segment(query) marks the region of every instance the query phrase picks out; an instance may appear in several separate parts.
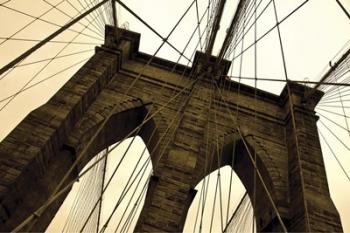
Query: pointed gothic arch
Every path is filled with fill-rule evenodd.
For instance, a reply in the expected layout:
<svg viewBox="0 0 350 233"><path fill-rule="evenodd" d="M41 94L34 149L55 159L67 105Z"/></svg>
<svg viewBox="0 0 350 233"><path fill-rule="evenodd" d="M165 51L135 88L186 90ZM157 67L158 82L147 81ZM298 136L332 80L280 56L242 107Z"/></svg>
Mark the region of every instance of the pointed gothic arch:
<svg viewBox="0 0 350 233"><path fill-rule="evenodd" d="M76 159L89 144L89 148L85 151L85 155L79 163L74 171L64 183L67 184L75 179L83 167L97 154L102 150L110 145L114 144L128 136L132 136L139 135L147 144L149 150L153 150L157 141L159 140L155 122L153 119L148 121L138 131L134 131L143 121L149 112L139 99L135 99L125 100L120 103L113 103L120 106L116 112L110 116L93 141L90 141L95 133L102 124L110 107L111 102L104 102L105 95L100 96L95 101L67 135L65 140L54 154L49 154L51 158L44 158L46 166L41 168L40 173L35 168L27 168L19 182L22 184L20 188L13 188L12 192L2 202L2 208L6 211L2 217L3 224L1 230L8 231L15 228L26 217L32 212L39 208L50 196L60 181L73 164ZM59 207L64 200L67 193L65 193L56 201L37 219L36 224L31 227L37 231L43 231L50 222ZM26 122L32 120L33 116L43 115L43 110L50 104L50 100L49 103L31 113L24 121L23 125L27 126ZM24 139L32 137L32 133L30 130L23 134ZM32 124L33 128L44 127L40 124ZM156 162L156 158L151 158L152 163ZM31 183L30 188L26 189L26 185ZM29 182L34 179L36 182Z"/></svg>
<svg viewBox="0 0 350 233"><path fill-rule="evenodd" d="M234 131L235 132L222 137L222 143L219 150L220 154L218 157L216 152L212 153L209 159L206 171L197 181L197 183L203 182L206 177L221 168L227 166L231 168L243 185L253 205L254 198L256 199L255 206L253 208L256 221L257 232L262 232L281 231L282 229L273 207L269 198L270 195L275 205L278 206L278 211L287 217L286 209L283 207L287 205L286 199L283 199L284 191L281 187L281 184L287 182L280 173L283 172L283 168L276 165L266 148L263 148L261 140L251 135L245 135L243 140L239 135L239 133ZM256 174L256 185L254 189L254 174L256 170L252 162L255 155L257 160L256 164L262 178L262 182ZM263 185L267 186L268 192L264 189Z"/></svg>
<svg viewBox="0 0 350 233"><path fill-rule="evenodd" d="M144 203L145 195L145 191L149 183L149 179L153 169L151 159L145 143L140 136L136 136L126 139L121 143L117 143L102 151L95 156L88 162L80 173L88 169L90 170L75 183L57 212L46 231L51 232L86 232L101 231L103 227L107 232L112 231L120 231L134 228ZM97 164L91 169L90 168L94 163L100 160Z"/></svg>

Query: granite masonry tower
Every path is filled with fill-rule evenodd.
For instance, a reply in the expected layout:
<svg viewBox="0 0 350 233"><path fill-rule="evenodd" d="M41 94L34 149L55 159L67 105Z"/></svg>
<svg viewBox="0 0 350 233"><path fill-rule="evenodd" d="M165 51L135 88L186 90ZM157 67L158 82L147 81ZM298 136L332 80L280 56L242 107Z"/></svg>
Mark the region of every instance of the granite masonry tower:
<svg viewBox="0 0 350 233"><path fill-rule="evenodd" d="M234 82L225 77L230 65L228 61L217 62L217 58L197 52L192 66L188 67L155 57L149 65L144 66L152 56L139 52L140 34L107 26L104 46L97 47L94 55L48 102L30 113L0 144L0 231L11 231L44 203L80 154L84 153L66 182L75 178L87 162L100 151L128 135L139 135L147 145L151 157L154 173L149 183L146 200L135 230L145 232L182 232L188 209L196 193L193 187L208 174L220 166L231 165L246 188L249 196L253 197L253 175L255 171L251 156L256 157L256 165L264 182L257 180L256 189L257 200L254 210L258 232L283 231L269 197L273 200L288 231L295 232L341 232L342 228L339 215L331 199L316 124L318 119L313 109L324 94L316 90L306 103L301 100L309 88L292 82L288 83L290 95L285 87L280 96L275 95ZM51 221L68 192L66 192L35 219L30 231L44 231ZM133 130L140 125L139 130Z"/></svg>

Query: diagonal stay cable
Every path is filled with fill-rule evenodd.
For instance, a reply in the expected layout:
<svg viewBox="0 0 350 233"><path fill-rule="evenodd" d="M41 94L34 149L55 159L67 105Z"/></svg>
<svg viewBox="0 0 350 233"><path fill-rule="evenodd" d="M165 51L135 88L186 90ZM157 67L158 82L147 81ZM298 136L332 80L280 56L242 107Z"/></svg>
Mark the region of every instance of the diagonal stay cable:
<svg viewBox="0 0 350 233"><path fill-rule="evenodd" d="M336 160L337 162L344 174L347 178L349 181L350 183L350 178L348 173L346 171L339 159L336 155L334 151L324 136L320 130L319 129L319 134L320 134L323 140L324 141L328 148L331 152L331 153Z"/></svg>
<svg viewBox="0 0 350 233"><path fill-rule="evenodd" d="M106 25L108 24L105 17L105 13L102 12L106 9L105 8L103 9L99 8L99 11L102 11L101 18L102 16L103 24ZM99 0L97 1L100 2Z"/></svg>
<svg viewBox="0 0 350 233"><path fill-rule="evenodd" d="M82 45L99 45L99 43L85 42L73 42L57 40L51 40L47 42L49 43L53 43L64 44L68 43ZM4 37L0 37L0 39L10 40L15 41L35 42L39 42L42 41L38 39L24 38ZM102 39L99 41L103 41Z"/></svg>
<svg viewBox="0 0 350 233"><path fill-rule="evenodd" d="M291 80L281 79L262 77L257 77L258 82L259 81L283 82L287 83L286 82L305 84L316 84L320 82L316 81L298 80ZM255 78L253 77L242 76L226 75L222 75L222 77L234 78L246 80L255 80ZM327 83L322 83L323 85L332 86L338 86L349 87L350 85L349 83L343 83L329 82L325 82ZM334 94L334 95L338 95L338 93Z"/></svg>
<svg viewBox="0 0 350 233"><path fill-rule="evenodd" d="M93 51L93 49L88 49L90 50L84 50L77 52L59 56L35 61L25 63L21 62L20 62L2 75L0 78L0 81L4 79L6 77L13 71L18 67L26 66L39 63L53 59L55 60L56 59L62 58L85 53L89 51ZM0 100L0 103L12 97L12 96L30 89L31 88L26 88L21 91L18 91ZM73 41L71 44L75 44ZM68 43L70 42L65 42Z"/></svg>
<svg viewBox="0 0 350 233"><path fill-rule="evenodd" d="M201 36L201 30L200 26L202 19L200 20L199 16L198 1L199 0L195 0L196 8L197 26L198 24L198 34L200 46L200 49L202 52L203 48ZM205 12L208 10L207 8ZM204 12L203 17L205 14Z"/></svg>
<svg viewBox="0 0 350 233"><path fill-rule="evenodd" d="M344 130L348 133L350 133L349 129L347 128L346 128L333 120L327 117L319 112L318 113L319 115L335 125L339 127L339 128Z"/></svg>
<svg viewBox="0 0 350 233"><path fill-rule="evenodd" d="M210 220L210 225L209 232L211 233L212 231L213 222L216 208L215 209L216 202L216 198L217 200L216 195L217 197L218 183L219 176L218 174L216 181L215 189L214 193L214 197L213 204L211 212L212 212Z"/></svg>
<svg viewBox="0 0 350 233"><path fill-rule="evenodd" d="M337 68L334 68L335 64L331 69L333 69L329 75L325 74L326 75L322 76L327 78L321 78L318 85L316 85L315 87L317 86L317 90L318 89L328 93L327 94L331 93L337 90L334 89L336 88L324 90L327 88L323 86L323 81L333 82L338 81L342 82L343 83L349 83L349 76L347 76L350 72L350 68L347 63L349 61L343 61L346 63L342 66L343 65L339 65ZM350 56L349 59L350 61Z"/></svg>
<svg viewBox="0 0 350 233"><path fill-rule="evenodd" d="M141 22L154 33L160 38L162 39L162 41L166 43L178 53L184 57L187 61L191 62L191 60L183 54L175 47L171 44L168 40L170 36L184 16L186 15L189 10L193 5L195 2L195 0L193 1L192 2L175 26L170 32L167 37L163 38L165 37L162 36L152 27L139 16L127 6L122 2L119 0L114 0L117 2L122 6L131 14Z"/></svg>
<svg viewBox="0 0 350 233"><path fill-rule="evenodd" d="M350 71L350 68L348 71L346 67L342 67L333 72L332 75L327 76L327 82L334 82L349 83L349 77L347 77L347 73ZM324 80L320 80L317 89L327 93L328 94L333 93L336 91L335 88L329 88L326 86L324 86L322 85Z"/></svg>
<svg viewBox="0 0 350 233"><path fill-rule="evenodd" d="M104 1L91 8L85 12L83 13L73 20L69 22L60 28L37 44L12 61L0 69L0 75L2 74L24 59L44 45L49 41L51 40L73 25L86 16L98 8L106 2L109 0L104 0ZM83 35L83 32L79 34Z"/></svg>
<svg viewBox="0 0 350 233"><path fill-rule="evenodd" d="M323 97L320 102L332 100L339 99L339 97L338 93L337 93L330 95L326 95L325 93L324 97ZM350 88L348 88L346 89L341 91L341 92L343 96L343 97L347 97L350 96Z"/></svg>
<svg viewBox="0 0 350 233"><path fill-rule="evenodd" d="M350 90L348 87L350 86L350 76L340 82L336 82L339 84L335 84L333 87L329 87L329 89L325 91L325 98L327 98L333 96L339 96L339 90L342 93L347 91Z"/></svg>
<svg viewBox="0 0 350 233"><path fill-rule="evenodd" d="M90 212L83 225L80 229L79 231L82 232L98 204L101 200L102 196L109 186L117 171L120 166L133 143L136 137L134 136L130 143L129 143L127 148L121 157L116 167L112 173L106 184L103 188L101 193L102 193L99 200L98 199L94 206ZM150 137L147 142L145 147L140 156L132 172L122 192L121 197L124 193L131 180L132 177L145 152L146 152L147 146L150 142L155 132L155 130L153 130ZM139 132L140 128L133 134L137 135ZM111 147L113 148L109 151L111 152L117 147ZM125 197L119 198L119 199L117 203L122 199ZM146 162L141 166L143 167L144 166ZM147 119L148 115L148 113L146 117Z"/></svg>
<svg viewBox="0 0 350 233"><path fill-rule="evenodd" d="M265 13L269 6L272 2L272 0L270 0L261 11L257 17L255 18L254 16L254 20L250 26L248 28L248 24L249 24L251 19L253 19L254 14L254 10L253 12L247 20L246 18L246 23L242 23L242 26L237 29L236 36L234 37L239 38L240 38L239 40L237 39L235 43L231 45L233 48L234 49L236 48L243 39L250 31L252 28L257 22L261 16ZM225 53L225 56L227 56L231 55L230 51L227 49L228 54L226 55ZM257 6L258 8L262 2L261 0ZM248 14L249 16L249 11ZM230 49L232 50L232 48ZM249 29L246 29L247 28Z"/></svg>
<svg viewBox="0 0 350 233"><path fill-rule="evenodd" d="M222 17L226 0L219 0L216 2L218 2L215 7L215 15L213 20L212 27L210 31L210 34L208 38L205 50L205 52L207 55L211 55L215 41L217 37L217 34L219 30Z"/></svg>
<svg viewBox="0 0 350 233"><path fill-rule="evenodd" d="M196 31L199 27L199 24L198 24L192 33L189 40L188 41L185 46L181 53L184 54L192 39ZM203 32L199 37L199 41L198 42L200 46L201 42L201 41L205 31L206 31L207 27L206 26ZM203 14L200 20L201 23L205 15L208 10L209 9L206 9ZM182 56L179 56L178 61L177 59L176 63L180 63L179 62ZM195 46L198 47L198 46L199 45ZM175 68L176 67L172 68L175 69Z"/></svg>
<svg viewBox="0 0 350 233"><path fill-rule="evenodd" d="M63 26L51 21L50 21L40 18L37 17L25 12L8 6L3 5L2 7L3 7L9 10L17 13L20 14L24 15L33 19L36 19L42 22L55 26L60 28L64 26L63 24ZM94 39L98 39L98 40L103 37L100 34L98 35L100 38L93 36L89 34L84 33L81 35L83 35L90 38ZM78 31L74 29L68 28L67 30L71 31L72 32L78 33Z"/></svg>
<svg viewBox="0 0 350 233"><path fill-rule="evenodd" d="M346 143L341 140L340 137L335 134L322 120L321 118L320 120L321 124L336 138L338 142L339 142L349 151L350 151L350 147L346 145Z"/></svg>
<svg viewBox="0 0 350 233"><path fill-rule="evenodd" d="M238 45L239 42L243 40L243 38L250 30L250 29L258 19L257 17L255 21L252 22L252 23L246 32L245 34L244 32L254 15L254 10L253 12L254 6L252 3L250 8L250 3L248 7L246 7L244 15L240 15L242 16L237 20L239 20L238 25L233 32L233 34L229 37L232 39L228 40L232 42L228 45L225 53L223 57L219 58L218 64L219 63L221 63L222 59L226 57L227 58L231 55L233 50L235 50ZM259 17L263 14L268 6L268 5L260 12ZM257 8L260 6L263 1L264 0L260 0L258 4L257 3ZM245 23L241 21L242 17L247 18L243 21L245 21ZM237 39L240 38L240 40Z"/></svg>
<svg viewBox="0 0 350 233"><path fill-rule="evenodd" d="M339 86L339 90L341 93L348 92L350 89L348 88L350 85L350 75L346 80L342 82L337 82L339 83L333 85L335 86L328 89L333 89L331 91L327 90L324 96L326 97L324 99L336 96L339 96L339 93L337 88L334 88L334 87ZM323 86L323 83L322 84Z"/></svg>
<svg viewBox="0 0 350 233"><path fill-rule="evenodd" d="M324 101L320 102L322 101L319 102L323 104L336 103L349 102L350 100L350 99L340 99L338 96L338 98L331 100Z"/></svg>
<svg viewBox="0 0 350 233"><path fill-rule="evenodd" d="M215 0L208 0L208 4L207 9L208 9L207 14L206 24L207 30L205 38L205 41L204 46L206 47L208 43L211 30L212 26L212 21L214 17L213 16L215 12L213 12L213 10L211 6L211 1L213 1L213 5L215 5Z"/></svg>
<svg viewBox="0 0 350 233"><path fill-rule="evenodd" d="M237 23L240 24L241 22L242 21L238 19L240 19L242 15L242 10L244 13L244 18L243 29L246 25L245 24L247 9L247 8L249 4L250 0L243 0L239 1L237 6L236 11L232 19L221 47L219 51L218 58L218 62L216 63L220 63L225 55L226 55L227 50L230 45L232 41L232 38L235 33L237 29Z"/></svg>
<svg viewBox="0 0 350 233"><path fill-rule="evenodd" d="M208 14L210 13L209 21L207 21L207 25L208 29L205 40L205 45L204 43L205 49L203 50L207 50L210 51L207 48L209 47L210 39L211 36L214 28L215 17L217 13L220 2L220 0L214 0L212 5L211 10L209 10ZM210 8L210 6L207 7Z"/></svg>
<svg viewBox="0 0 350 233"><path fill-rule="evenodd" d="M0 3L0 7L1 6L8 3L12 1L13 0L8 0L2 3Z"/></svg>
<svg viewBox="0 0 350 233"><path fill-rule="evenodd" d="M93 25L93 26L103 34L104 32L103 33L103 28L95 22ZM91 13L92 14L88 16L85 18L90 24L92 17L93 19L93 16L96 11L95 11ZM80 0L77 0L80 5L83 9L84 10L86 10L87 6L84 6L81 2Z"/></svg>
<svg viewBox="0 0 350 233"><path fill-rule="evenodd" d="M98 22L101 27L102 27L103 30L103 32L106 24L103 18L102 14L99 14ZM99 0L89 0L90 4L96 5L95 4L99 3ZM102 9L100 8L97 10L101 13L102 13ZM113 24L114 27L118 27L117 26ZM85 4L89 5L88 3ZM85 0L83 1L87 2Z"/></svg>
<svg viewBox="0 0 350 233"><path fill-rule="evenodd" d="M350 101L345 99L344 98L339 87L335 88L337 89L339 95L339 99L342 109L342 113L346 116L347 116L347 113L344 106L344 102ZM341 127L341 128L345 129L348 133L349 137L350 136L349 125L349 123L346 117L344 118L344 119L346 127L347 128ZM337 75L335 75L335 80L337 83ZM339 124L338 124L333 121L331 121L333 123L339 126ZM330 103L329 101L327 102L323 102L326 103ZM326 116L325 118L330 121Z"/></svg>
<svg viewBox="0 0 350 233"><path fill-rule="evenodd" d="M70 57L71 56L85 53L94 51L94 49L86 49L88 50L83 50L76 52L67 54L54 57L52 57L44 59L39 60L26 63L22 63L18 65L14 66L15 67L19 67L26 66L39 63L53 59L58 59L66 57Z"/></svg>
<svg viewBox="0 0 350 233"><path fill-rule="evenodd" d="M141 199L142 201L145 197L147 193L147 184L148 184L152 174L152 172L151 171L148 177L145 182L141 192L135 203L131 212L131 216L130 217L128 216L129 221L124 224L121 229L121 232L129 232L129 229L135 216L136 216L137 211L141 205Z"/></svg>
<svg viewBox="0 0 350 233"><path fill-rule="evenodd" d="M99 8L98 10L101 14L100 13L100 18L99 20L103 27L104 29L106 24L107 26L107 23L104 16L104 12L102 12L106 9L103 9ZM99 0L95 0L94 3L95 4L99 3L101 1ZM118 25L116 24L111 24L115 27L118 27ZM89 1L92 2L92 0Z"/></svg>
<svg viewBox="0 0 350 233"><path fill-rule="evenodd" d="M218 105L216 101L217 97L217 94L216 89L214 86L214 82L217 82L213 79L216 77L212 76L211 84L212 84L214 91L214 121L215 129L214 131L216 135L216 149L218 172L217 174L218 178L219 201L220 221L221 232L223 232L224 227L223 226L223 214L222 199L221 170L221 165L222 167L221 160L221 156L222 154L220 150L221 146L220 145L220 139L218 127L219 125L217 117L218 111Z"/></svg>
<svg viewBox="0 0 350 233"><path fill-rule="evenodd" d="M106 151L106 155L104 160L102 176L101 187L100 191L99 204L98 217L96 227L96 232L98 232L99 231L102 214L102 209L103 191L105 184L106 175L107 169L108 158L109 152L109 148L107 145Z"/></svg>
<svg viewBox="0 0 350 233"><path fill-rule="evenodd" d="M34 76L29 79L20 89L17 93L21 93L36 77L45 69L46 69L49 64L51 64L52 61L54 61L55 56L56 57L67 48L70 44L71 43L67 43L64 47L60 49L58 53L54 56L54 58L50 59L40 70L36 72ZM9 104L13 101L18 94L14 94L2 107L1 105L0 111L1 111ZM71 40L71 42L72 42L81 34L77 33ZM81 31L82 32L90 25L86 25Z"/></svg>
<svg viewBox="0 0 350 233"><path fill-rule="evenodd" d="M81 11L68 0L66 0L73 9L75 9L76 12L80 12ZM99 14L103 15L105 14L106 4L103 5L104 9L105 10L101 10L101 8L96 9L101 13ZM85 11L86 7L83 6L79 0L79 3ZM103 34L104 34L103 30L100 28L98 28L99 31ZM87 17L86 20L87 21L89 22L90 21ZM96 26L95 24L94 26Z"/></svg>
<svg viewBox="0 0 350 233"><path fill-rule="evenodd" d="M336 0L336 2L337 2L339 6L342 10L344 13L348 18L350 21L350 14L349 13L343 5L339 0Z"/></svg>
<svg viewBox="0 0 350 233"><path fill-rule="evenodd" d="M104 8L105 15L109 25L113 25L113 21L112 17L110 13L110 8L107 3L106 5L105 3Z"/></svg>
<svg viewBox="0 0 350 233"><path fill-rule="evenodd" d="M47 23L50 23L56 26L61 27L61 26L42 19L41 17L45 15L51 11L54 7L51 8L46 11L37 17L25 13L18 10L13 9L9 7L3 6L10 1L8 1L0 5L8 9L10 9L18 13L20 13L30 17L34 19L28 23L11 35L9 36L11 37L0 37L0 38L4 40L0 43L0 46L4 43L9 40L24 40L22 39L14 39L13 36L14 36L32 24L36 21L39 20L43 21ZM15 67L12 67L12 68L5 72L0 78L0 80L1 80L7 76L8 74L12 72ZM60 5L62 3L68 0L63 0L61 1L54 6L56 6ZM90 36L91 38L100 40L99 39L91 36ZM77 33L79 32L71 29L68 30L74 31ZM89 36L89 35L83 33L84 35Z"/></svg>
<svg viewBox="0 0 350 233"><path fill-rule="evenodd" d="M146 151L147 147L145 146L144 150L143 150L141 155L132 173L129 178L127 183L124 188L120 197L118 200L115 208L119 207L118 206L124 198L125 197L125 193L129 191L125 188L130 184L129 188L130 187L132 186L139 175L140 174L141 174L140 178L138 182L140 182L142 178L143 178L147 168L150 163L150 158L147 158L147 159L141 167L139 171L136 175L132 181L131 180L131 176L132 178L135 171L138 166L138 165L141 160L142 156L143 156L145 151ZM136 193L134 191L131 198L130 198L128 203L124 210L124 211L115 230L116 233L121 223L130 204L134 194ZM138 185L136 185L136 192ZM143 170L142 175L140 172ZM143 169L144 166L146 166L144 170Z"/></svg>
<svg viewBox="0 0 350 233"><path fill-rule="evenodd" d="M107 182L105 186L102 190L101 193L102 194L98 200L95 203L89 214L86 219L85 219L83 224L79 231L79 232L83 232L83 231L87 224L94 211L95 210L102 199L102 196L105 192L109 186L122 162L123 162L126 156L130 149L136 138L136 136L134 136L128 145L126 149L122 155L120 160L119 160L117 165ZM142 156L140 156L139 160L140 160ZM109 152L113 151L114 147L113 149ZM123 188L125 189L127 185ZM139 132L139 131L140 130L136 131ZM136 168L135 166L135 168L134 171ZM139 129L141 129L140 127ZM123 191L124 193L124 190Z"/></svg>
<svg viewBox="0 0 350 233"><path fill-rule="evenodd" d="M204 186L205 180L204 183L202 179L202 183L199 195L198 204L197 210L196 213L195 222L193 228L193 233L195 232L198 220L199 212L200 214L201 204L204 190ZM194 202L193 203L194 205Z"/></svg>
<svg viewBox="0 0 350 233"><path fill-rule="evenodd" d="M43 1L59 12L66 16L71 20L73 20L77 15L73 16L70 15L58 7L54 5L47 0L41 0ZM95 33L95 34L103 36L103 30L102 32L100 31L98 32L94 30L89 27L87 27L87 29ZM87 25L85 24L80 21L77 23L84 27ZM81 15L81 11L77 12L79 16L80 13ZM90 25L94 26L96 25L92 24ZM97 29L100 30L100 28Z"/></svg>
<svg viewBox="0 0 350 233"><path fill-rule="evenodd" d="M325 112L333 114L339 116L344 117L350 119L350 116L343 115L339 113L331 111L318 107L317 108L317 113L319 113L318 110L325 111Z"/></svg>
<svg viewBox="0 0 350 233"><path fill-rule="evenodd" d="M290 17L293 15L305 5L310 0L306 0L289 13L281 20L275 25L273 26L268 30L254 42L251 44L240 53L233 58L235 59L240 56L248 50L253 47L255 43L257 43L265 37L279 25L280 25L284 22Z"/></svg>
<svg viewBox="0 0 350 233"><path fill-rule="evenodd" d="M247 191L245 191L245 192L242 196L232 215L230 218L230 219L226 224L226 226L223 232L227 232L227 229L228 227L231 223L235 217L238 211L242 205L243 202L248 195Z"/></svg>
<svg viewBox="0 0 350 233"><path fill-rule="evenodd" d="M98 18L96 22L96 26L98 26L98 27L102 32L103 34L104 32L104 30L105 26L101 19L101 16L98 15ZM86 5L84 8L85 9L90 5L88 4L94 5L96 4L96 0L92 1L94 0L88 0L90 1L85 0L84 1ZM99 13L98 10L94 12L93 12L91 16L92 18L94 14L95 16ZM80 3L80 0L79 1Z"/></svg>
<svg viewBox="0 0 350 233"><path fill-rule="evenodd" d="M15 96L32 88L47 81L68 70L88 60L91 56L87 57L89 58L85 58L57 72L37 82L33 84L28 86L22 90L15 93L11 95L4 98L5 99L0 100L0 103L5 101Z"/></svg>
<svg viewBox="0 0 350 233"><path fill-rule="evenodd" d="M34 19L15 32L12 34L11 34L9 38L11 38L17 34L22 31L26 28L32 24L40 18L48 13L55 8L53 8L53 7L49 9L37 17L34 17ZM57 6L64 2L66 0L62 0L55 5L56 6ZM0 46L5 43L8 39L4 38L6 39L0 43ZM9 2L10 1L7 1L1 4L0 5L0 6L4 6L5 4ZM2 39L4 39L3 37Z"/></svg>
<svg viewBox="0 0 350 233"><path fill-rule="evenodd" d="M1 39L6 39L0 43L0 46L6 42L9 39L16 35L20 32L22 31L31 25L38 20L42 20L41 17L42 17L50 12L56 7L57 7L62 3L66 1L68 0L63 0L54 5L46 11L37 17L33 16L30 17L34 19L32 20L12 34L7 38L3 38ZM99 35L98 33L97 35Z"/></svg>
<svg viewBox="0 0 350 233"><path fill-rule="evenodd" d="M119 226L133 198L136 193L136 189L137 190L144 175L148 168L151 161L149 157L144 164L144 166L140 168L139 172L137 174L132 181L128 187L128 189L126 185L125 187L126 189L123 190L123 192L119 198L112 211L110 215L100 231L98 232L102 233L106 230L109 223L117 209L121 203L124 199L127 193L130 189L135 183L136 180L139 179L138 180L135 186L135 190L133 191L131 196L127 204L127 206L124 210L123 215L118 224L117 228L117 230Z"/></svg>
<svg viewBox="0 0 350 233"><path fill-rule="evenodd" d="M255 43L254 46L254 125L257 125L257 110L258 106L257 99L257 88L258 82L257 77L258 73L257 54L257 44ZM254 168L253 175L253 198L252 205L253 211L252 218L252 232L255 232L255 224L254 218L255 220L256 199L257 187L256 188L257 182L257 176L256 171ZM255 24L254 29L254 43L255 41L256 42L257 36L257 9L256 0L253 0L255 8L254 13ZM254 161L257 162L257 154L255 149L254 152Z"/></svg>
<svg viewBox="0 0 350 233"><path fill-rule="evenodd" d="M273 5L274 11L276 22L277 31L279 40L281 54L283 63L283 66L285 78L288 82L288 75L285 54L283 45L282 40L280 29L279 22L278 18L276 5L275 0L273 0ZM254 46L256 46L256 38L255 41ZM291 96L292 95L289 95L289 99ZM288 86L287 84L287 88L289 88Z"/></svg>
<svg viewBox="0 0 350 233"><path fill-rule="evenodd" d="M318 106L330 108L341 108L350 109L350 106L344 106L330 105L322 104L318 104Z"/></svg>
<svg viewBox="0 0 350 233"><path fill-rule="evenodd" d="M101 18L103 22L102 23L103 25L107 25L107 23L105 19L105 15L103 11L106 9L103 9L99 8L98 10L100 13ZM99 1L100 0L96 1L99 2Z"/></svg>

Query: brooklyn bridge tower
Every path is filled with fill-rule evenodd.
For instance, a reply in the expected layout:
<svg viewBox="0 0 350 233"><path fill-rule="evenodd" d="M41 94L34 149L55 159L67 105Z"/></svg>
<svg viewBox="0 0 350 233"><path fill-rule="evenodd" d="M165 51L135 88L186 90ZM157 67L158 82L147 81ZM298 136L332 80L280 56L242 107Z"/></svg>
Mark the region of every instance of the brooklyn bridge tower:
<svg viewBox="0 0 350 233"><path fill-rule="evenodd" d="M139 52L140 34L124 29L106 25L103 45L96 47L93 55L59 90L49 101L28 114L0 144L0 231L43 231L49 225L74 183L96 167L103 171L108 154L124 140L138 136L143 140L150 155L141 169L137 168L129 180L141 187L143 183L137 182L139 176L146 180L143 190L137 193L127 185L114 209L126 207L119 205L128 192L145 198L134 230L140 232L178 232L183 230L189 208L195 197L205 200L205 193L212 190L221 201L221 180L230 178L220 176L220 167L230 166L240 179L246 190L246 197L251 203L255 220L253 227L257 232L342 232L342 226L338 212L330 196L317 126L318 116L315 111L316 106L324 95L320 87L332 82L331 73L339 68L348 57L349 51L334 65L329 73L313 86L289 79L287 75L279 79L286 84L279 96L257 89L258 77L253 77L256 86L249 86L233 80L229 73L231 61L226 58L245 29L243 25L250 15L257 20L257 2L252 0L240 0L217 57L212 55L213 48L225 4L224 0L212 3L208 32L200 32L200 36L207 35L200 43L203 49L194 53L194 57L188 57L169 42L169 36L163 37L121 1L115 0L124 8L136 17L163 40L159 49L166 43L192 64L187 66L157 57L157 52L151 55ZM99 1L47 38L1 69L2 74L7 71L68 28L90 14L98 12L110 1ZM100 195L90 207L80 211L77 220L81 222L79 231L86 231L93 214L98 212L104 191L109 184L108 179L103 175L94 179L102 184ZM207 187L206 176L219 169L217 186ZM232 212L225 222L221 221L221 231L229 231L236 220ZM107 228L110 218L105 223L98 217L95 230L102 232ZM194 187L204 179L204 189L199 193ZM285 20L276 18L274 29L280 34L279 24ZM154 170L149 174L144 172L149 164ZM185 13L196 5L198 1L193 1ZM282 40L275 47L283 51ZM139 155L128 154L137 160ZM142 204L139 198L134 207ZM204 211L213 211L210 205ZM259 39L255 38L252 50ZM275 1L270 1L271 7L275 6ZM115 12L114 1L111 13Z"/></svg>

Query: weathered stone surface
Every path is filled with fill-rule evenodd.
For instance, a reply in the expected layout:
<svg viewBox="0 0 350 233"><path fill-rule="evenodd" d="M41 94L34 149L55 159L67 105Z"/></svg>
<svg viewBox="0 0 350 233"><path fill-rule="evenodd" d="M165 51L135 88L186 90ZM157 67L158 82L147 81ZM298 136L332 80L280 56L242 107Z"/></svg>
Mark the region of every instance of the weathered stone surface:
<svg viewBox="0 0 350 233"><path fill-rule="evenodd" d="M67 182L73 179L87 162L101 150L127 136L140 135L150 151L154 172L147 191L146 201L135 231L181 231L190 205L196 193L193 188L205 176L221 166L231 165L241 179L252 199L255 185L253 179L254 169L250 156L256 156L256 163L264 182L289 231L342 231L339 215L330 197L316 125L317 120L313 110L323 93L316 92L311 101L306 104L301 102L306 87L291 83L289 85L293 102L292 106L286 87L279 97L220 77L227 72L228 62L223 62L219 70L215 70L215 56L207 60L203 54L197 53L193 68L177 65L174 69L174 63L156 57L149 66L144 66L151 56L138 52L140 34L122 30L117 31L118 40L114 37L115 29L107 26L105 45L96 49L96 53L47 103L30 113L0 144L0 231L10 231L46 201L75 160L80 161ZM254 209L258 231L282 231L262 183L258 181L255 188L259 198ZM32 227L23 230L41 231L45 229L64 199L65 194L41 215ZM244 142L237 132L238 127L244 136ZM244 146L245 141L249 150Z"/></svg>

